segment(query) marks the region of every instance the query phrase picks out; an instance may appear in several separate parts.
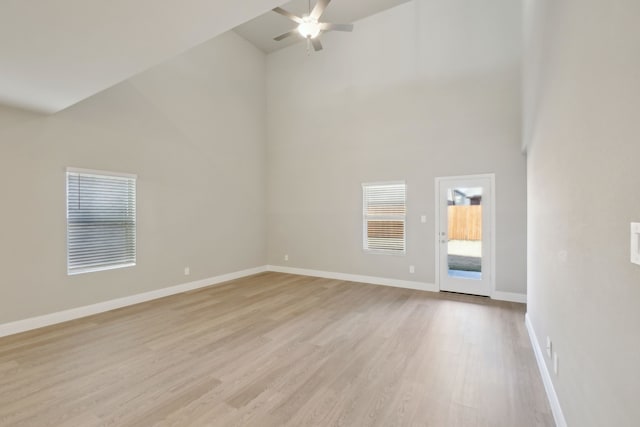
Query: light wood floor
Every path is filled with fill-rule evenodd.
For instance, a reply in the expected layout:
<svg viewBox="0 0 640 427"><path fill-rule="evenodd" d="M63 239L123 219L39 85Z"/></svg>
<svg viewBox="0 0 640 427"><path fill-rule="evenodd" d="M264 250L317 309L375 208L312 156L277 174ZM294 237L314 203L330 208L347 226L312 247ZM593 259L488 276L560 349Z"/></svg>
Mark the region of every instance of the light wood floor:
<svg viewBox="0 0 640 427"><path fill-rule="evenodd" d="M524 306L473 297L425 292L274 273L266 273L218 286L166 298L62 324L0 339L0 426L200 426L252 425L257 426L369 426L549 426L554 424L524 325Z"/></svg>

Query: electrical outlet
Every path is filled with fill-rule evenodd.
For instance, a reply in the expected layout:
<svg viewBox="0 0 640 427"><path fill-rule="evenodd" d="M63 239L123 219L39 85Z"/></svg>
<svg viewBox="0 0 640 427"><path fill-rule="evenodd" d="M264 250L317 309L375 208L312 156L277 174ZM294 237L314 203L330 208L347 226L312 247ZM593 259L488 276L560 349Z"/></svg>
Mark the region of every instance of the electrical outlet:
<svg viewBox="0 0 640 427"><path fill-rule="evenodd" d="M190 266L189 268L188 266L184 268L184 275L186 276L190 275Z"/></svg>
<svg viewBox="0 0 640 427"><path fill-rule="evenodd" d="M415 272L415 266L411 265L409 267L409 273L414 274Z"/></svg>
<svg viewBox="0 0 640 427"><path fill-rule="evenodd" d="M420 220L421 218L421 223L426 223L427 221L427 216L425 215L421 215Z"/></svg>
<svg viewBox="0 0 640 427"><path fill-rule="evenodd" d="M288 261L289 259L289 258L288 254L285 254L284 257L284 261Z"/></svg>
<svg viewBox="0 0 640 427"><path fill-rule="evenodd" d="M546 341L546 352L548 357L551 357L552 351L552 342L549 336L547 336Z"/></svg>
<svg viewBox="0 0 640 427"><path fill-rule="evenodd" d="M553 366L554 374L557 375L558 375L559 364L559 360L558 356L556 352L554 352L553 355Z"/></svg>

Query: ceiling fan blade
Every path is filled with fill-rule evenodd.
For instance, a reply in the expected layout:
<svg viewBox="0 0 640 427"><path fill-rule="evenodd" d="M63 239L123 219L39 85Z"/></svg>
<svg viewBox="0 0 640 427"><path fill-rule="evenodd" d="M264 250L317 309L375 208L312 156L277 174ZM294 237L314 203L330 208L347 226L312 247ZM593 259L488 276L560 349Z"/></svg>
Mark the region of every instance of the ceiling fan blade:
<svg viewBox="0 0 640 427"><path fill-rule="evenodd" d="M319 19L324 12L324 11L331 0L317 0L317 2L310 14L311 17L315 19Z"/></svg>
<svg viewBox="0 0 640 427"><path fill-rule="evenodd" d="M273 40L278 41L282 40L293 35L299 34L298 33L297 29L294 29L290 31L280 35L274 38Z"/></svg>
<svg viewBox="0 0 640 427"><path fill-rule="evenodd" d="M314 51L319 51L323 49L322 45L319 39L317 38L313 38L315 39L310 39L314 49Z"/></svg>
<svg viewBox="0 0 640 427"><path fill-rule="evenodd" d="M320 23L320 27L322 31L340 31L351 32L353 29L353 24L342 24L324 23Z"/></svg>
<svg viewBox="0 0 640 427"><path fill-rule="evenodd" d="M271 10L282 15L299 24L303 22L302 18L299 17L279 7L277 7Z"/></svg>

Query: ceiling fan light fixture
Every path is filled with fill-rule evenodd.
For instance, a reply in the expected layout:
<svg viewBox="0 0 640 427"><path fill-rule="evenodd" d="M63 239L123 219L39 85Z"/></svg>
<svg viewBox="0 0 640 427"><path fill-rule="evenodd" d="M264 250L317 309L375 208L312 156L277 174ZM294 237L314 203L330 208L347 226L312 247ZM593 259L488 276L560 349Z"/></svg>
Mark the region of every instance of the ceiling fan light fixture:
<svg viewBox="0 0 640 427"><path fill-rule="evenodd" d="M303 22L299 24L297 30L301 36L305 38L312 39L316 38L320 33L321 29L320 25L317 20L311 17L307 16L307 17L302 18Z"/></svg>
<svg viewBox="0 0 640 427"><path fill-rule="evenodd" d="M289 31L272 39L278 42L288 37L299 35L307 41L307 52L310 53L310 47L313 46L314 51L319 51L323 49L319 36L325 32L332 31L340 31L351 32L353 29L353 24L338 24L325 22L319 23L325 9L331 0L317 0L313 9L311 9L311 0L309 0L309 12L306 16L300 17L279 7L274 8L273 11L286 17L298 25Z"/></svg>

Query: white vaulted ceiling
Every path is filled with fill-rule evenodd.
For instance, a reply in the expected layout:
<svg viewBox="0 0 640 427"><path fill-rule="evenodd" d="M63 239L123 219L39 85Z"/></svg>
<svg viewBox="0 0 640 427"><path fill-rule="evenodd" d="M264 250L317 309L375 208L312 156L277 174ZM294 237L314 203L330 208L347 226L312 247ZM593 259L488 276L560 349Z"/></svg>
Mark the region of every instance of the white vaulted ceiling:
<svg viewBox="0 0 640 427"><path fill-rule="evenodd" d="M243 24L234 29L240 35L265 52L269 53L301 41L299 37L290 37L278 42L274 41L273 38L296 27L295 23L283 16L271 11ZM331 0L320 21L338 23L350 23L399 5L410 0ZM280 7L299 16L307 15L309 8L309 0L291 0ZM311 9L315 5L316 0L310 0Z"/></svg>
<svg viewBox="0 0 640 427"><path fill-rule="evenodd" d="M0 103L44 113L53 113L68 107L167 59L175 56L238 25L266 12L282 3L281 0L0 0Z"/></svg>

